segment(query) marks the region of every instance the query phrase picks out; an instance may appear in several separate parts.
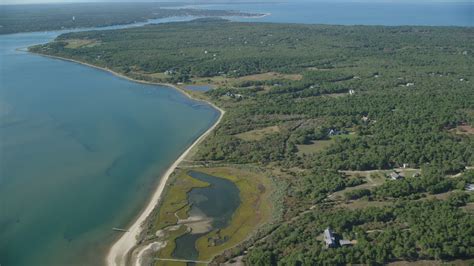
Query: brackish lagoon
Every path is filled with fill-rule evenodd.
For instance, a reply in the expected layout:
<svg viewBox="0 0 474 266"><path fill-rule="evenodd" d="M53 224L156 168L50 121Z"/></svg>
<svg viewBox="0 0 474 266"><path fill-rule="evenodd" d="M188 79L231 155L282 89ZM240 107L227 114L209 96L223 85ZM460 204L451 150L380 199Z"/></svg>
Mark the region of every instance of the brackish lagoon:
<svg viewBox="0 0 474 266"><path fill-rule="evenodd" d="M211 185L207 187L195 188L188 192L188 201L191 206L188 216L194 216L212 219L212 230L217 230L225 228L229 223L234 213L239 206L241 201L239 194L239 190L234 183L226 179L191 170L187 175ZM176 239L176 247L172 257L183 259L193 260L198 259L199 254L195 246L196 242L199 238L207 233L200 233L196 234L192 232L184 235Z"/></svg>

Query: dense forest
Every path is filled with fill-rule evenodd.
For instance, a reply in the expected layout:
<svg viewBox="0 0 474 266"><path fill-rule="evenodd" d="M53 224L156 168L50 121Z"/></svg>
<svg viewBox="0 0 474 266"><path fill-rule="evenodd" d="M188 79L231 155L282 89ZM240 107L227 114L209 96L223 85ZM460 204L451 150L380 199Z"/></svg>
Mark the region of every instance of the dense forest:
<svg viewBox="0 0 474 266"><path fill-rule="evenodd" d="M284 197L283 215L245 242L214 260L221 263L240 256L251 265L305 265L361 263L379 265L394 261L474 259L474 194L465 189L474 182L474 152L474 70L474 29L454 27L422 27L348 26L242 23L213 19L202 19L190 22L174 23L114 31L94 31L64 34L51 43L30 48L35 52L70 58L109 68L133 78L151 81L192 84L207 83L217 85L202 96L226 110L226 114L214 133L201 145L196 160L209 162L257 166L271 171L273 179L289 185ZM329 226L342 239L351 240L351 244L335 248L325 248L321 234ZM88 45L73 46L79 40Z"/></svg>
<svg viewBox="0 0 474 266"><path fill-rule="evenodd" d="M139 22L144 22L150 19L156 19L180 16L195 16L199 17L218 16L249 16L256 15L240 12L217 10L208 10L179 8L184 3L153 3L140 2L136 3L89 3L59 4L37 5L33 4L27 5L0 5L0 34L5 34L21 32L46 31L65 29L69 29L91 27L100 27L129 24Z"/></svg>

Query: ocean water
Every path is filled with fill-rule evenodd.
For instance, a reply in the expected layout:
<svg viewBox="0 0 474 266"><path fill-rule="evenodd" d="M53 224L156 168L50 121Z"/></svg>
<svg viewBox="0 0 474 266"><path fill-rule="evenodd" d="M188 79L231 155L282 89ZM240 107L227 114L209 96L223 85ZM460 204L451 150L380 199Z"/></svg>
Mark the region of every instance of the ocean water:
<svg viewBox="0 0 474 266"><path fill-rule="evenodd" d="M112 227L126 228L142 208L165 170L193 141L213 124L218 117L218 112L208 105L190 99L172 88L134 83L117 77L107 72L69 62L34 55L15 49L51 40L58 33L29 33L0 36L0 265L97 265L103 263L104 255L112 241L118 237L119 233L112 231Z"/></svg>
<svg viewBox="0 0 474 266"><path fill-rule="evenodd" d="M351 25L385 25L389 26L404 25L449 26L474 26L474 2L441 2L437 1L416 3L416 1L409 2L391 1L384 2L354 1L325 1L297 0L295 1L279 1L263 3L228 4L196 5L189 6L193 7L207 9L222 9L239 10L249 12L268 13L272 14L262 18L255 18L251 19L243 18L233 18L233 20L287 23L324 24Z"/></svg>

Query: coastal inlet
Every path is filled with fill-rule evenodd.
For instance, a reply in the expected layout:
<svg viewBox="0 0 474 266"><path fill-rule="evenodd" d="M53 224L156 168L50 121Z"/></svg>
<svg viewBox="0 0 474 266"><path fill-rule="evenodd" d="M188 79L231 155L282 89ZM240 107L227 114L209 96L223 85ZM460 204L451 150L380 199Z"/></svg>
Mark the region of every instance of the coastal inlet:
<svg viewBox="0 0 474 266"><path fill-rule="evenodd" d="M132 254L132 260L144 265L155 261L159 265L167 265L172 262L176 263L191 262L200 264L208 262L215 256L243 241L252 232L270 218L272 207L268 197L273 189L271 182L263 173L256 171L252 172L247 169L240 169L236 167L191 167L178 169L169 181L164 200L152 214L145 224L145 234L139 245Z"/></svg>

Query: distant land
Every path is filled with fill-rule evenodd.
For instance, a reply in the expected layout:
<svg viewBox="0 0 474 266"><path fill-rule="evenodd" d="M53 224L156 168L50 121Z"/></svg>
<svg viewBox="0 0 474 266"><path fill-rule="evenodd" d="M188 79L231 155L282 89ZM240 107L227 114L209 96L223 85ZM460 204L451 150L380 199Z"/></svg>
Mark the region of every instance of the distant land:
<svg viewBox="0 0 474 266"><path fill-rule="evenodd" d="M199 17L218 16L258 16L259 14L248 13L236 11L192 9L172 9L164 7L178 7L179 3L141 3L92 3L70 4L27 5L5 5L1 6L2 15L0 17L0 34L5 34L21 32L45 31L71 29L91 27L104 27L108 26L130 24L140 22L144 22L151 19L159 19L163 18L193 16Z"/></svg>

